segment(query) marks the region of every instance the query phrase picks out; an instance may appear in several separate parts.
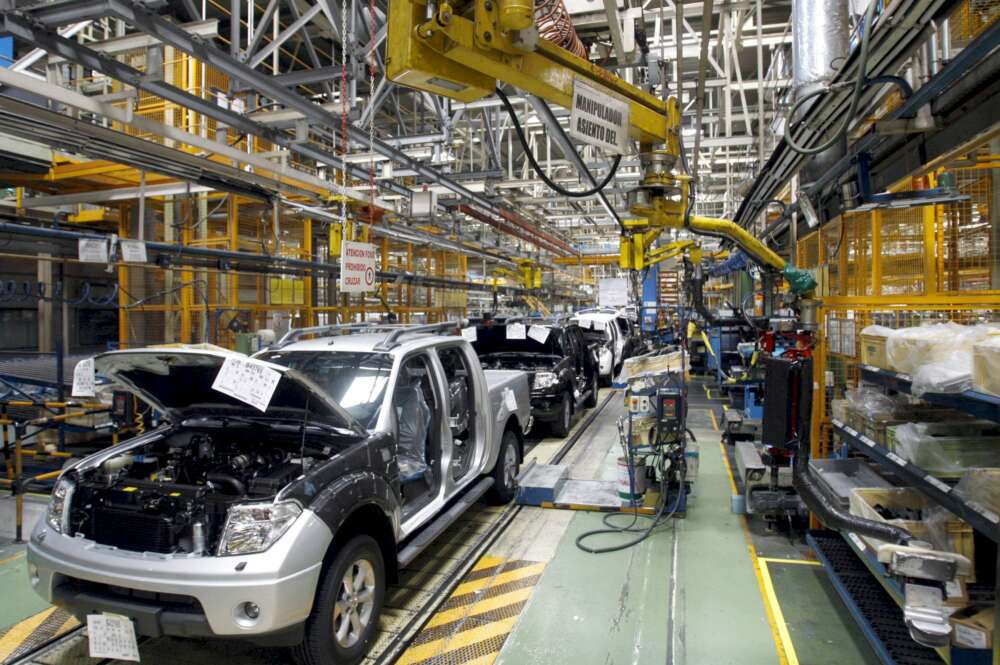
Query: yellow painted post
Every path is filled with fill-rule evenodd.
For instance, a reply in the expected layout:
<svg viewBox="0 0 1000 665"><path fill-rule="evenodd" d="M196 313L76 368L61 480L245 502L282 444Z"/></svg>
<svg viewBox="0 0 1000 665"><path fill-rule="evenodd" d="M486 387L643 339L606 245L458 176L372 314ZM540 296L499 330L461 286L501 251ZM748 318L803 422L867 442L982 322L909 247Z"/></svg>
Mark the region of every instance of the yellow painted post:
<svg viewBox="0 0 1000 665"><path fill-rule="evenodd" d="M227 226L228 243L230 251L239 251L239 203L237 195L231 193L229 196ZM227 272L228 286L228 305L233 308L239 308L239 275L234 271Z"/></svg>
<svg viewBox="0 0 1000 665"><path fill-rule="evenodd" d="M312 288L313 280L312 273L307 273L303 280L303 286L304 296L303 300L305 313L305 326L310 326L315 325L313 310L313 305ZM303 223L303 247L307 260L313 261L312 219L306 217Z"/></svg>
<svg viewBox="0 0 1000 665"><path fill-rule="evenodd" d="M180 306L181 310L180 325L180 343L192 343L192 297L193 289L191 283L195 277L191 270L187 269L181 272L181 282L186 285L180 289ZM181 236L180 241L182 245L187 246L191 245L191 226L186 226L181 229ZM186 210L184 219L190 219L193 212L190 208L192 204L189 198L185 198L183 205Z"/></svg>
<svg viewBox="0 0 1000 665"><path fill-rule="evenodd" d="M871 266L872 295L877 296L881 295L882 289L882 263L881 240L882 212L876 209L871 211Z"/></svg>
<svg viewBox="0 0 1000 665"><path fill-rule="evenodd" d="M936 239L937 213L937 206L922 206L923 230L924 265L924 293L929 296L938 292L936 269L937 260L936 255L937 244ZM927 176L931 188L935 187L936 179L933 173Z"/></svg>
<svg viewBox="0 0 1000 665"><path fill-rule="evenodd" d="M23 202L24 187L17 187L15 191L16 197L16 214L19 216L24 215Z"/></svg>
<svg viewBox="0 0 1000 665"><path fill-rule="evenodd" d="M845 216L841 214L840 225L840 237L842 240L838 249L838 262L839 290L840 295L848 295L848 260L850 240L847 236L848 233L847 220Z"/></svg>
<svg viewBox="0 0 1000 665"><path fill-rule="evenodd" d="M126 307L130 300L126 293L129 289L129 278L128 269L124 264L120 264L117 271L119 285L118 298L119 307L118 326L119 348L127 348L129 343L129 311ZM127 237L129 205L125 204L119 208L119 216L118 229L119 237Z"/></svg>

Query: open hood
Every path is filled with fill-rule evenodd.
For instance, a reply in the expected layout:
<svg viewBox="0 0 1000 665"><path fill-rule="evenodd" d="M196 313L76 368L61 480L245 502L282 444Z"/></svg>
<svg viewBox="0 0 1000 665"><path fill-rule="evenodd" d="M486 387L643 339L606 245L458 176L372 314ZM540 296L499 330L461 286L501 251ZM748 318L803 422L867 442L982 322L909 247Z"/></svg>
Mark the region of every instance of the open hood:
<svg viewBox="0 0 1000 665"><path fill-rule="evenodd" d="M95 371L132 391L176 423L193 416L230 415L301 422L308 407L308 421L328 424L364 435L366 430L348 413L331 399L321 388L297 371L264 361L256 361L282 374L266 411L262 412L250 405L212 388L213 382L226 359L231 356L246 357L228 350L207 345L197 347L171 346L109 352L95 357Z"/></svg>

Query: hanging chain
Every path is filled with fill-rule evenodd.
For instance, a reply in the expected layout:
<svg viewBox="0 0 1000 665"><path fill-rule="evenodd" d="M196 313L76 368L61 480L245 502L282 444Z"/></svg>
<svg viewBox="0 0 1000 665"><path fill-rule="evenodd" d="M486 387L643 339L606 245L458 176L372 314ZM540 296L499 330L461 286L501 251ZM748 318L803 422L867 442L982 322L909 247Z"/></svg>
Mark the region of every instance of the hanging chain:
<svg viewBox="0 0 1000 665"><path fill-rule="evenodd" d="M370 49L367 56L369 73L370 97L369 103L374 105L376 90L375 82L376 72L376 54L377 46L375 42L376 29L375 10L375 0L369 0L369 25ZM369 114L369 147L371 158L369 169L369 184L370 188L369 205L369 222L374 222L374 214L376 190L375 157L374 143L375 133L375 112L374 107Z"/></svg>
<svg viewBox="0 0 1000 665"><path fill-rule="evenodd" d="M348 130L348 103L347 54L348 46L350 42L347 16L348 12L347 6L348 0L341 0L341 83L340 90L341 112L341 156L345 159L342 170L342 184L346 190L348 183L348 175L346 157L349 151ZM340 216L343 221L347 220L346 197L341 194L340 201Z"/></svg>

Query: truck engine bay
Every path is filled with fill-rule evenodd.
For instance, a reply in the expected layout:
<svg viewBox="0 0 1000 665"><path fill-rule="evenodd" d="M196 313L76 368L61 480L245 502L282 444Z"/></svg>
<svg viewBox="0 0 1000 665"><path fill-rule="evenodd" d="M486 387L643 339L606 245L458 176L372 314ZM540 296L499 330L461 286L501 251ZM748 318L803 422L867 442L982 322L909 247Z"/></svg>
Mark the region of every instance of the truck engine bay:
<svg viewBox="0 0 1000 665"><path fill-rule="evenodd" d="M167 554L209 555L215 553L231 506L239 503L272 500L279 491L318 463L327 460L338 451L334 445L305 441L300 433L242 429L215 431L180 430L169 433L157 440L106 459L96 467L80 473L71 497L70 532L99 543L126 550Z"/></svg>

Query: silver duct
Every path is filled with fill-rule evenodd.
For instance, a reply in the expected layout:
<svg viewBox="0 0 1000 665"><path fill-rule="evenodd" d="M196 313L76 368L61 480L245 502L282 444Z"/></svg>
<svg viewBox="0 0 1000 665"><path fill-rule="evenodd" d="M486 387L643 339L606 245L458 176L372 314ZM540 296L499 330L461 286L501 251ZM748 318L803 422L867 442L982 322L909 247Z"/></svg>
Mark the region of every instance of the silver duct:
<svg viewBox="0 0 1000 665"><path fill-rule="evenodd" d="M796 99L826 85L849 51L849 2L845 0L793 0L792 11L793 86ZM814 157L803 170L802 180L809 183L826 170L843 155L846 148L846 137L844 143ZM809 103L805 109L811 108Z"/></svg>

